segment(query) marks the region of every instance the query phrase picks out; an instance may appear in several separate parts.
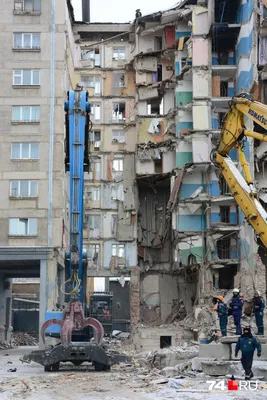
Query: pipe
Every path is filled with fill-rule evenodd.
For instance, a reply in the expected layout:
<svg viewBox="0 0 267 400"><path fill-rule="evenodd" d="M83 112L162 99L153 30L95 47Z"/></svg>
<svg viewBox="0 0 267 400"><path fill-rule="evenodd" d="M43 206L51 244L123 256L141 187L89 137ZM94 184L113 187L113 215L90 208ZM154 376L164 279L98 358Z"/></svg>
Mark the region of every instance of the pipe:
<svg viewBox="0 0 267 400"><path fill-rule="evenodd" d="M54 111L55 101L54 97L55 89L55 35L55 0L51 0L51 34L50 38L51 42L50 55L50 110L49 133L49 149L48 184L48 247L52 247L53 239L53 226L52 222L53 212L53 170L54 148Z"/></svg>
<svg viewBox="0 0 267 400"><path fill-rule="evenodd" d="M82 0L82 21L85 22L90 23L90 0Z"/></svg>

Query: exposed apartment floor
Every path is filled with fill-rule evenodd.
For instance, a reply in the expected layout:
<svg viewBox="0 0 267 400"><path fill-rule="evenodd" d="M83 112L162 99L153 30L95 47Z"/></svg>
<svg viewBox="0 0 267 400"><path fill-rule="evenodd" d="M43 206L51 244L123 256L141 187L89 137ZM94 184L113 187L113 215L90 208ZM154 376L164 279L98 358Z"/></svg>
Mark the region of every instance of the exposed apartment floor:
<svg viewBox="0 0 267 400"><path fill-rule="evenodd" d="M70 400L154 400L172 399L199 400L242 400L254 400L267 399L267 389L258 390L254 392L238 391L225 393L218 391L209 392L205 377L199 378L189 378L174 380L174 384L170 384L170 380L158 375L158 371L153 370L148 373L135 366L130 366L123 365L112 368L111 372L103 373L96 372L85 366L75 367L68 365L61 371L57 373L45 373L42 367L36 364L22 364L18 359L23 355L33 349L33 347L20 347L16 348L0 351L0 400L28 399L33 400L55 400L59 399ZM15 368L15 372L7 371Z"/></svg>

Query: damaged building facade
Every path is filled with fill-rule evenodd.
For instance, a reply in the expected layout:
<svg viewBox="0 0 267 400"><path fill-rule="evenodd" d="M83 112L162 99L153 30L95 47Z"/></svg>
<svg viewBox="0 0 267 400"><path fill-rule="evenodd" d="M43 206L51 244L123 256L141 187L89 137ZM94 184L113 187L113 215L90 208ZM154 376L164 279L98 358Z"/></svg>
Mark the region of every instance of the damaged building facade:
<svg viewBox="0 0 267 400"><path fill-rule="evenodd" d="M85 173L83 244L88 256L88 298L96 290L94 284L96 277L105 278L104 292L113 291L113 320L122 318L129 323L130 319L130 308L127 304L129 299L129 286L126 282L132 272L133 276L137 263L136 196L135 173L135 150L136 140L135 117L135 89L134 70L129 67L130 49L130 24L109 23L105 24L76 22L71 18L69 27L68 42L68 65L69 85L74 88L78 84L88 91L91 104L91 113L92 129L89 140L90 173ZM116 300L117 286L114 282L114 277L118 278L124 290L121 299ZM139 290L135 291L132 285L132 299L139 295ZM124 301L125 311L119 304ZM128 301L124 292L128 290Z"/></svg>
<svg viewBox="0 0 267 400"><path fill-rule="evenodd" d="M232 96L243 91L259 96L257 62L257 51L258 37L255 27L258 23L258 2L250 0L227 3L215 0L203 1L185 0L175 8L136 19L133 26L135 32L133 65L136 78L136 178L138 193L137 227L138 265L140 269L140 321L145 324L159 325L170 322L174 313L177 317L190 313L195 305L205 303L215 294L223 294L237 285L251 299L255 285L265 293L265 271L254 241L254 233L245 220L219 170L211 161L212 151L216 146L220 133L220 127ZM254 172L254 142L249 138L245 143L245 156ZM262 201L267 190L264 181L264 163L261 162L260 172L256 177L259 181ZM262 36L260 42L262 58L264 53L264 8L261 4ZM266 145L262 143L257 149L257 157L264 158ZM238 153L234 148L229 155L239 168ZM252 121L247 121L247 126L253 130Z"/></svg>

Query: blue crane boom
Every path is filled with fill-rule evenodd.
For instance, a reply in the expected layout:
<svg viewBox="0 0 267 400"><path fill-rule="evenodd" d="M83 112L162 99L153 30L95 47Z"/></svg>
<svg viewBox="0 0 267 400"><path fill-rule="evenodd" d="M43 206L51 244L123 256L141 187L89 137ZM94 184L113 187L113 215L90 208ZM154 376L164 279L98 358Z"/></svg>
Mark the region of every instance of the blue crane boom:
<svg viewBox="0 0 267 400"><path fill-rule="evenodd" d="M69 275L73 285L73 289L72 294L76 293L80 302L84 302L85 297L86 277L86 273L87 258L83 251L83 204L84 182L84 172L89 170L88 138L89 126L89 116L91 109L88 99L88 92L77 89L74 91L69 91L68 96L64 106L66 114L66 160L65 158L66 171L69 171L70 187L70 253L66 253L66 260L69 267Z"/></svg>

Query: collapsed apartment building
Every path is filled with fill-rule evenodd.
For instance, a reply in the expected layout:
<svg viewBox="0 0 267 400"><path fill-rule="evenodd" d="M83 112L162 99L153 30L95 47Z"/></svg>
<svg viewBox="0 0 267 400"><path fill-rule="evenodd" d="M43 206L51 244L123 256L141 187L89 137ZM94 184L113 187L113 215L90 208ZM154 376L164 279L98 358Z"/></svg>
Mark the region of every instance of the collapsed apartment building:
<svg viewBox="0 0 267 400"><path fill-rule="evenodd" d="M250 297L255 284L265 290L265 273L254 242L254 235L219 172L212 163L210 156L220 134L220 126L232 96L242 91L251 92L265 103L265 6L260 4L262 12L258 22L257 0L208 1L186 0L170 10L145 16L138 15L132 24L104 23L75 22L71 1L67 0L69 17L66 21L66 64L61 64L65 91L78 84L88 90L92 107L92 129L89 146L91 170L85 177L84 244L88 254L88 302L94 290L92 277L105 277L105 292L110 290L111 278L117 277L130 293L129 307L125 307L118 301L113 309L119 320L124 311L124 320L130 319L132 329L143 326L137 333L140 347L151 348L172 344L181 337L175 326L157 327L183 318L191 313L195 305L204 304L213 295L223 293L238 285ZM262 201L266 200L265 171L265 144L256 144L257 177ZM61 247L68 250L68 187L65 181L65 205ZM254 164L254 143L249 139L245 145L246 156L253 170ZM253 26L259 22L261 26L259 49L259 71L260 83L258 86L257 33ZM238 153L233 150L230 157L238 164ZM56 120L63 129L63 116ZM131 276L131 285L125 285L125 279ZM154 327L150 332L145 327Z"/></svg>

